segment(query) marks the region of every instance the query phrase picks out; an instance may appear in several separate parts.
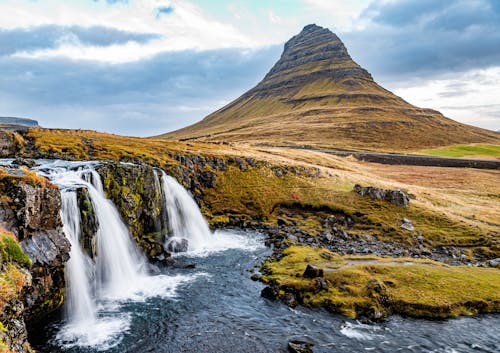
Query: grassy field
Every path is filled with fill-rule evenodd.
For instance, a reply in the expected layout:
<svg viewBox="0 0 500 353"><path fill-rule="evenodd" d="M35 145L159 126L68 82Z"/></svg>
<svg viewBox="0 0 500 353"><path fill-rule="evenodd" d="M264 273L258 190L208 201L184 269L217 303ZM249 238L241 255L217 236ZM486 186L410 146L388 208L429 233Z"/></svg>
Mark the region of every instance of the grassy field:
<svg viewBox="0 0 500 353"><path fill-rule="evenodd" d="M291 206L298 214L294 217L299 226L312 233L316 233L324 216L337 212L353 216L357 220L352 232L362 234L372 234L383 240L389 240L412 244L413 233L399 227L402 218L410 218L418 231L427 241L427 246L453 245L473 247L492 256L500 257L500 249L498 245L500 212L498 206L500 191L500 172L468 169L406 166L390 166L361 162L351 158L344 158L311 151L295 150L234 144L230 145L198 142L180 142L150 139L133 138L87 131L30 129L26 137L39 151L62 157L74 159L109 159L127 161L141 160L163 167L180 164L174 157L179 154L197 154L225 159L236 157L253 158L260 163L242 170L232 163L225 171L214 171L217 175L216 188L203 190L205 206L202 211L212 223L224 222L231 215L246 219L256 219L269 224L276 224L278 217L286 217ZM410 202L410 207L403 209L383 201L375 201L352 192L352 188L355 183L391 189L404 189L415 195L416 199ZM308 212L312 209L323 209L323 212Z"/></svg>
<svg viewBox="0 0 500 353"><path fill-rule="evenodd" d="M432 318L443 318L489 312L496 312L500 310L500 270L491 268L459 267L449 267L437 262L402 258L397 259L368 256L340 256L325 249L300 246L292 246L284 251L284 256L278 261L270 261L265 264L266 275L261 279L268 283L276 283L278 290L278 296L284 298L287 292L293 292L301 304L314 307L320 306L352 318L360 316L385 316L396 313L413 317ZM323 270L327 288L319 288L317 278L305 278L303 274L308 263Z"/></svg>
<svg viewBox="0 0 500 353"><path fill-rule="evenodd" d="M433 149L419 151L419 153L427 155L460 158L490 159L500 159L500 145L484 144L471 144L469 145L455 145Z"/></svg>

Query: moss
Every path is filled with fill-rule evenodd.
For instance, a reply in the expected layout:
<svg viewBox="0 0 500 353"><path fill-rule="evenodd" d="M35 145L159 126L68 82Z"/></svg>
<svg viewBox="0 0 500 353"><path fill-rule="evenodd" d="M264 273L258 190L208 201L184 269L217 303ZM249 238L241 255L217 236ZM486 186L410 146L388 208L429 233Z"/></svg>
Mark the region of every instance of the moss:
<svg viewBox="0 0 500 353"><path fill-rule="evenodd" d="M268 283L276 283L279 288L293 291L304 305L324 307L350 317L365 316L372 316L377 312L384 316L394 313L423 318L442 318L500 311L500 271L496 269L460 266L450 267L434 261L355 256L341 256L323 249L300 246L293 246L284 251L284 256L278 261L270 261L265 264L265 270L268 274L262 280ZM315 280L301 277L308 263L324 269L324 278L329 285L327 290L319 290ZM322 256L325 252L330 256Z"/></svg>
<svg viewBox="0 0 500 353"><path fill-rule="evenodd" d="M5 231L0 230L0 258L5 262L9 262L13 261L24 267L31 267L31 261L27 255L23 252L19 244L14 237L14 235L9 233Z"/></svg>

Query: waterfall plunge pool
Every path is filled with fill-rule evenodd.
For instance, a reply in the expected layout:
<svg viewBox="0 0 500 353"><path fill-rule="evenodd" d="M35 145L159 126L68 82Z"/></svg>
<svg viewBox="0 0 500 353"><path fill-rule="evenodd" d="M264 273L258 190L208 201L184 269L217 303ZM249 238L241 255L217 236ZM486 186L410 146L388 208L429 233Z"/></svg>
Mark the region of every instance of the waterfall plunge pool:
<svg viewBox="0 0 500 353"><path fill-rule="evenodd" d="M315 343L314 352L428 352L439 353L466 352L498 352L500 348L498 337L499 315L467 317L443 321L432 321L393 317L381 323L367 324L318 310L303 308L291 309L279 302L273 302L260 297L263 284L250 280L250 270L261 263L272 251L263 246L263 237L256 233L232 230L216 234L214 243L220 243L216 248L177 256L179 263L196 263L196 268L192 269L162 267L162 276L172 279L171 286L163 293L150 293L141 298L133 298L111 305L104 314L128 320L128 324L118 336L112 336L111 341L95 345L66 345L58 339L57 335L65 324L60 314L53 315L47 322L31 328L30 337L34 347L40 353L136 352L141 353L216 352L268 353L286 352L287 341L294 339L305 340ZM97 335L105 333L107 327L102 327Z"/></svg>

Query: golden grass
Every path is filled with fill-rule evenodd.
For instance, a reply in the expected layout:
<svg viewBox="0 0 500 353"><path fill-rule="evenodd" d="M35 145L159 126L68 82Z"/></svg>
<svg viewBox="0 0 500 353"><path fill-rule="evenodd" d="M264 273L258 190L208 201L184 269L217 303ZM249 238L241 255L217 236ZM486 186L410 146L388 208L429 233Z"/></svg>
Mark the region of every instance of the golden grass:
<svg viewBox="0 0 500 353"><path fill-rule="evenodd" d="M198 142L181 142L127 137L80 130L63 130L29 129L27 137L32 140L40 151L54 153L73 159L110 159L128 161L140 159L161 167L179 165L174 158L176 154L194 154L227 159L232 156L254 158L262 163L243 172L233 164L225 171L217 171L216 189L204 189L204 214L214 223L228 220L228 215L257 219L273 224L284 209L296 204L305 210L325 208L332 212L357 213L357 223L352 232L375 234L382 240L400 241L412 243L412 233L399 228L402 217L410 218L424 238L433 242L432 246L445 245L455 245L488 248L489 257L500 256L499 246L491 248L491 244L498 241L498 231L500 183L500 172L454 168L392 166L361 162L351 158L345 158L311 151L266 147L253 147L246 144L227 145ZM407 209L402 209L385 202L376 202L351 192L355 183L393 189L398 188L408 190L417 197ZM304 212L304 217L297 217L299 225L312 233L317 232L321 219L312 212ZM280 178L274 174L272 167L286 169L287 173ZM304 169L300 174L293 174L292 168ZM320 177L310 177L314 173L319 173Z"/></svg>
<svg viewBox="0 0 500 353"><path fill-rule="evenodd" d="M449 267L436 262L411 259L399 259L356 256L340 256L325 249L297 246L292 246L284 251L284 257L276 262L267 262L264 267L271 273L263 277L263 281L276 283L279 288L293 288L305 305L322 306L350 317L372 313L376 310L380 311L385 315L396 313L417 317L440 318L476 314L482 312L498 312L500 308L500 273L499 269L468 267ZM324 277L329 286L328 290L318 290L316 280L305 278L302 275L308 263L324 269Z"/></svg>

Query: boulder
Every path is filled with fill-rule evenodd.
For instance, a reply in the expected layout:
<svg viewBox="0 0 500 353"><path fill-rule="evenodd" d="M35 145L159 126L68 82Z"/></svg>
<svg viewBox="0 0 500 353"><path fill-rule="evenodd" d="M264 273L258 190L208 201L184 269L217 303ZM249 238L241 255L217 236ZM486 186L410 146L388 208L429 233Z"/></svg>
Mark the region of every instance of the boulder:
<svg viewBox="0 0 500 353"><path fill-rule="evenodd" d="M301 341L297 340L293 340L288 342L288 348L289 352L294 353L313 353L312 346L313 348L314 344L309 342Z"/></svg>
<svg viewBox="0 0 500 353"><path fill-rule="evenodd" d="M410 199L410 195L406 192L399 189L393 190L377 188L372 186L364 187L358 184L356 184L353 189L356 192L362 196L366 195L375 200L384 200L389 202L399 207L404 208L408 206Z"/></svg>
<svg viewBox="0 0 500 353"><path fill-rule="evenodd" d="M270 286L266 286L266 287L262 289L261 294L262 297L271 300L275 300L277 297L277 293L274 288Z"/></svg>
<svg viewBox="0 0 500 353"><path fill-rule="evenodd" d="M166 245L167 251L173 252L175 253L188 251L189 246L189 242L187 239L183 238L175 238L173 237L168 240Z"/></svg>
<svg viewBox="0 0 500 353"><path fill-rule="evenodd" d="M308 278L312 278L323 277L324 272L323 269L313 265L309 264L308 264L303 274L303 277Z"/></svg>

